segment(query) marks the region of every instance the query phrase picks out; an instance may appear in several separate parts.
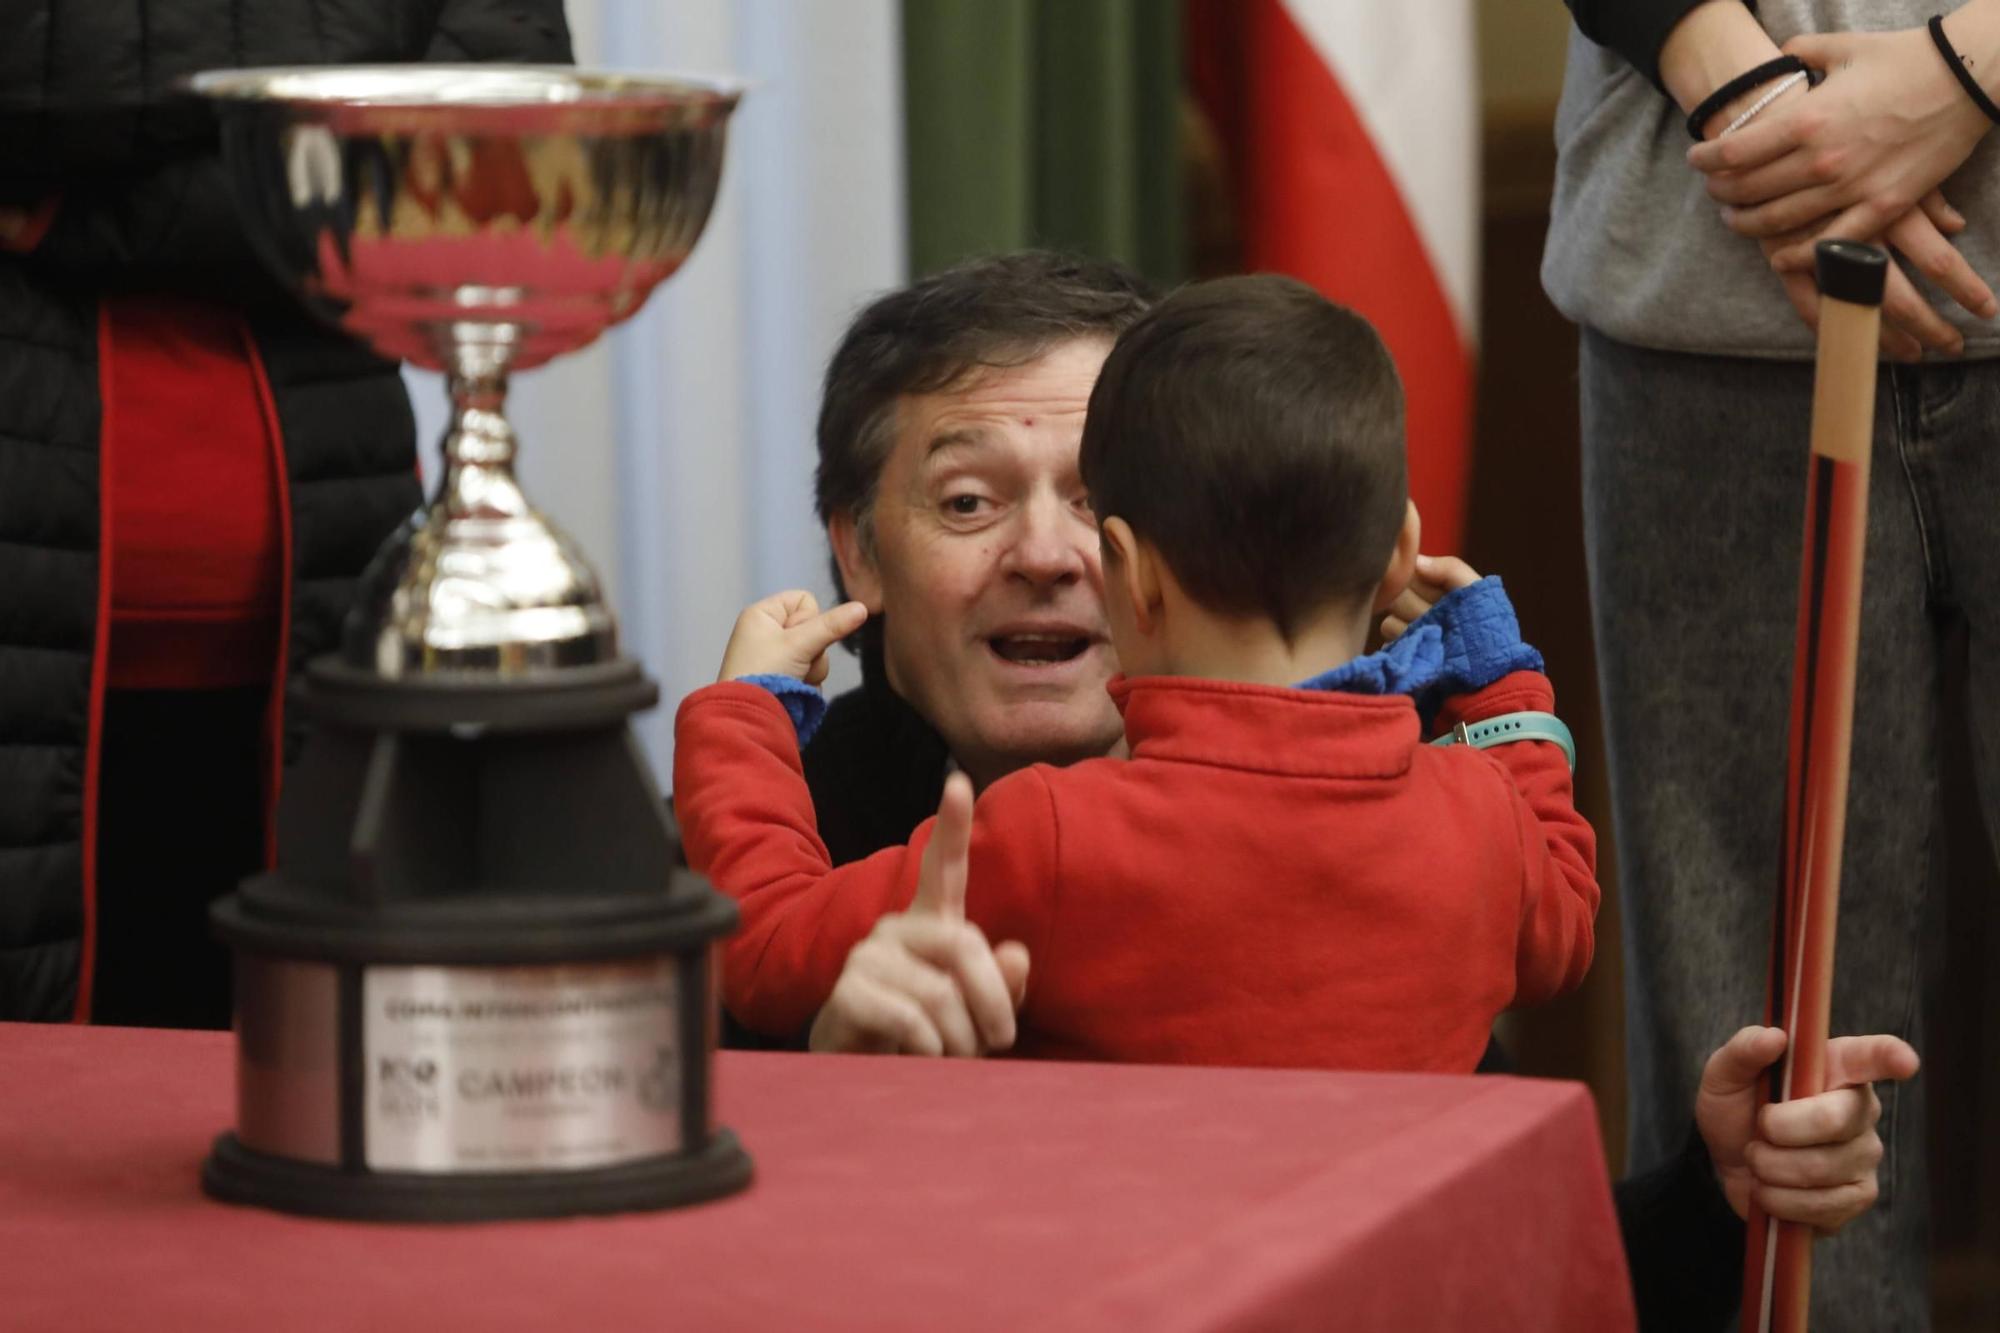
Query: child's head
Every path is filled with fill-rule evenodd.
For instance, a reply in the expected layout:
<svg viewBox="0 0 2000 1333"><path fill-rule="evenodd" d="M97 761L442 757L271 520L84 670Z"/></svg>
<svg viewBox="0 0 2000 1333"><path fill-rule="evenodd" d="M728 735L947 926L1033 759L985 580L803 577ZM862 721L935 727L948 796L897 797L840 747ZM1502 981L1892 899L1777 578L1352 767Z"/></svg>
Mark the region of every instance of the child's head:
<svg viewBox="0 0 2000 1333"><path fill-rule="evenodd" d="M1191 285L1171 296L1120 336L1092 392L1081 445L1081 474L1103 529L1106 591L1115 636L1142 636L1152 581L1127 579L1132 555L1163 566L1175 593L1221 621L1266 621L1287 645L1331 621L1364 625L1370 611L1400 591L1416 539L1413 513L1408 504L1402 393L1395 368L1382 342L1365 320L1288 278L1258 274ZM1120 642L1128 670L1154 669L1144 665Z"/></svg>

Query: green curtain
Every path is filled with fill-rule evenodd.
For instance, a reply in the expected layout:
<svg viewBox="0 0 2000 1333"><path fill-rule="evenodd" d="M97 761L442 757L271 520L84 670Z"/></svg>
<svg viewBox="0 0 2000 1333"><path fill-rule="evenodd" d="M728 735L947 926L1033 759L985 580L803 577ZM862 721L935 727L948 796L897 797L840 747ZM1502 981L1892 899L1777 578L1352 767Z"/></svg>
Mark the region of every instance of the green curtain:
<svg viewBox="0 0 2000 1333"><path fill-rule="evenodd" d="M912 271L919 277L971 255L1035 245L1082 251L1123 261L1162 282L1176 281L1185 270L1179 155L1181 7L1177 0L904 0L903 24Z"/></svg>

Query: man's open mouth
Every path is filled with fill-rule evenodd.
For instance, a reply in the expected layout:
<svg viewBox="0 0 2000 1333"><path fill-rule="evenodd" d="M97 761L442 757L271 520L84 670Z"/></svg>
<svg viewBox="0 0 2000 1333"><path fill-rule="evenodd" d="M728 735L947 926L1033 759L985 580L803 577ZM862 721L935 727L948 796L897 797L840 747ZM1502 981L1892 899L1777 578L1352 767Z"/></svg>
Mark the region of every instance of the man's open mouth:
<svg viewBox="0 0 2000 1333"><path fill-rule="evenodd" d="M987 641L996 655L1011 663L1030 666L1049 666L1071 661L1087 652L1093 641L1089 636L1057 633L1018 633L992 636Z"/></svg>

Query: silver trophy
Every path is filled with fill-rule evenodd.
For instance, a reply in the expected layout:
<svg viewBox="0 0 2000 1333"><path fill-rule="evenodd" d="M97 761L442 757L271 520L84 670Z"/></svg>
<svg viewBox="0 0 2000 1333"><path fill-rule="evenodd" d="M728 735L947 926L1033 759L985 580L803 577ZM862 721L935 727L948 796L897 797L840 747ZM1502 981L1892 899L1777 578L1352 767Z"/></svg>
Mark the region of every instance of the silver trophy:
<svg viewBox="0 0 2000 1333"><path fill-rule="evenodd" d="M717 191L735 88L707 82L531 67L409 65L215 71L189 81L217 110L226 164L251 241L309 308L384 355L445 373L453 405L436 493L372 562L336 655L308 667L304 697L312 734L280 804L278 866L217 905L215 927L237 956L238 1120L205 1164L204 1185L220 1197L337 1216L449 1220L656 1207L724 1194L748 1182L749 1158L710 1118L714 941L734 926L734 907L681 868L666 809L628 729L629 715L656 702L658 688L618 651L615 621L581 550L527 502L512 467L518 445L503 410L508 376L590 343L679 267L703 229Z"/></svg>

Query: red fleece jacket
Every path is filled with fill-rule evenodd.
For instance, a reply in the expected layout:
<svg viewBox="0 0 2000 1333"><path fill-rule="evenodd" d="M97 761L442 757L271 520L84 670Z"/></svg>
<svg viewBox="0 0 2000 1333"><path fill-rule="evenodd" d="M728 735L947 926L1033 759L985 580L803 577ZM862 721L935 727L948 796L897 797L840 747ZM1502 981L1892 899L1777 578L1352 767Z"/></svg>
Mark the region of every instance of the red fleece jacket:
<svg viewBox="0 0 2000 1333"><path fill-rule="evenodd" d="M1027 768L992 785L976 804L967 893L967 915L994 940L1019 939L1030 948L1031 973L1017 1048L1022 1054L1122 1061L1454 1071L1474 1068L1500 1011L1572 989L1588 970L1598 898L1593 830L1574 809L1567 760L1554 744L1522 741L1485 750L1427 747L1408 697L1297 690L1181 677L1114 681L1132 758ZM819 837L791 722L779 701L756 685L726 682L691 694L677 716L675 793L690 863L740 904L744 928L724 945L723 998L738 1020L770 1034L797 1032L827 999L849 952L881 916L910 904L931 820L905 846L834 868ZM1552 689L1542 675L1521 671L1447 705L1440 727L1521 710L1553 711Z"/></svg>

